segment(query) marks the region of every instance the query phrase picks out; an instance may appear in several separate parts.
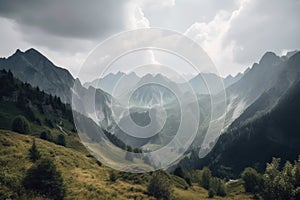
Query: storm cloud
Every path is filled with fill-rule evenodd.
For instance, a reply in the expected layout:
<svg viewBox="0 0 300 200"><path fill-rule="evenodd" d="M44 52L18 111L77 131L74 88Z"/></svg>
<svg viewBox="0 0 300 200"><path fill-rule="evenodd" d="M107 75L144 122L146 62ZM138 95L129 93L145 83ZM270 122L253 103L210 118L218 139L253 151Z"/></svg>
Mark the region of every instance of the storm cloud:
<svg viewBox="0 0 300 200"><path fill-rule="evenodd" d="M214 0L209 1L205 0L91 0L87 1L75 0L42 0L38 1L28 0L0 0L0 38L1 42L0 51L1 57L8 56L18 48L25 50L29 48L36 48L50 58L55 64L68 68L74 76L92 49L105 39L122 31L148 27L160 27L183 33L198 43L208 54L214 62L222 75L235 74L244 70L258 60L267 51L273 51L278 54L291 50L300 49L300 28L299 24L300 14L300 0L291 0L287 1L277 0L226 0L222 1Z"/></svg>
<svg viewBox="0 0 300 200"><path fill-rule="evenodd" d="M31 0L13 0L15 1L0 0L0 16L14 20L22 27L33 27L47 33L59 36L66 37L82 38L87 39L107 36L118 31L125 29L126 25L124 20L122 20L126 15L126 1L120 0L91 0L87 1L77 0L55 0L47 1L43 0L39 1Z"/></svg>

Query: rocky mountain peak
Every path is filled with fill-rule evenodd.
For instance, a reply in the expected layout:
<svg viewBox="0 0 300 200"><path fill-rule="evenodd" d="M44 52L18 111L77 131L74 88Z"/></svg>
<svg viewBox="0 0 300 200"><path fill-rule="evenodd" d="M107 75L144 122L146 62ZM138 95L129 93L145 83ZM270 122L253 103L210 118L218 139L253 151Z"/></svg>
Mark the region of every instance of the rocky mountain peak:
<svg viewBox="0 0 300 200"><path fill-rule="evenodd" d="M262 57L259 62L259 64L263 64L261 65L268 64L274 64L279 62L280 61L280 57L275 54L276 53L270 52L266 52Z"/></svg>

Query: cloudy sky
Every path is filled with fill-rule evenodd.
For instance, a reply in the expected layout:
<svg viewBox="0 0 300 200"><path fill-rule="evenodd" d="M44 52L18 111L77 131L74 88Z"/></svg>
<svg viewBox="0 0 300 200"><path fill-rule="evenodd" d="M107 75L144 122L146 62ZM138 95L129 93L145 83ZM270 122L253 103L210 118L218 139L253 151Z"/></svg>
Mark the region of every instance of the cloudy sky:
<svg viewBox="0 0 300 200"><path fill-rule="evenodd" d="M300 49L300 0L225 0L221 1L213 0L91 0L87 1L79 0L53 0L49 1L43 0L38 1L28 0L0 0L0 57L6 57L14 53L16 49L26 50L33 47L40 51L56 64L68 68L75 77L80 67L90 52L104 39L122 31L148 27L161 27L183 33L198 43L207 53L213 61L222 76L242 72L254 62L257 62L264 52L271 51L281 55L290 50Z"/></svg>

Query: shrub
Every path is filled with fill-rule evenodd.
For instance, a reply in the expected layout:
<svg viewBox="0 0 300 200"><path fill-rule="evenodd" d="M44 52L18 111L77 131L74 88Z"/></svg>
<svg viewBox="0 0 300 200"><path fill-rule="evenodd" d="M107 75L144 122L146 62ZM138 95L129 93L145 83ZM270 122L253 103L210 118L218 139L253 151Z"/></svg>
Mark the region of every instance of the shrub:
<svg viewBox="0 0 300 200"><path fill-rule="evenodd" d="M48 131L44 131L40 134L40 138L48 141L53 141L53 138L50 132Z"/></svg>
<svg viewBox="0 0 300 200"><path fill-rule="evenodd" d="M63 146L66 146L66 142L65 137L63 134L59 134L57 137L56 144Z"/></svg>
<svg viewBox="0 0 300 200"><path fill-rule="evenodd" d="M33 139L33 143L30 149L29 148L29 153L30 159L34 162L35 162L41 158L40 152L38 151L35 141L35 139Z"/></svg>
<svg viewBox="0 0 300 200"><path fill-rule="evenodd" d="M213 198L215 195L215 191L213 189L209 189L208 193L208 197L211 198Z"/></svg>
<svg viewBox="0 0 300 200"><path fill-rule="evenodd" d="M262 177L255 169L248 167L242 172L241 177L244 182L244 187L246 192L252 193L254 194L260 192L262 185Z"/></svg>
<svg viewBox="0 0 300 200"><path fill-rule="evenodd" d="M109 174L109 179L111 182L115 182L117 179L118 178L116 173L114 171L110 171Z"/></svg>
<svg viewBox="0 0 300 200"><path fill-rule="evenodd" d="M53 128L54 128L54 127L53 123L51 119L45 118L45 123L48 127Z"/></svg>
<svg viewBox="0 0 300 200"><path fill-rule="evenodd" d="M151 179L147 189L149 194L153 196L158 199L163 199L167 200L171 199L173 190L172 187L173 189L172 183L169 176L166 172L159 170L161 171L158 171L153 174L152 179Z"/></svg>
<svg viewBox="0 0 300 200"><path fill-rule="evenodd" d="M193 185L192 184L191 180L187 173L185 173L183 169L181 168L183 167L178 166L174 171L174 175L175 175L184 179L189 186Z"/></svg>
<svg viewBox="0 0 300 200"><path fill-rule="evenodd" d="M179 165L177 168L176 166L176 169L174 171L174 175L179 176L177 177L185 178L185 174L183 170Z"/></svg>
<svg viewBox="0 0 300 200"><path fill-rule="evenodd" d="M65 195L65 188L63 182L63 180L61 174L56 168L52 160L48 159L43 159L39 161L28 170L26 176L25 176L23 181L24 187L28 190L32 191L40 195L48 197L52 199L63 199Z"/></svg>
<svg viewBox="0 0 300 200"><path fill-rule="evenodd" d="M218 178L214 177L212 179L211 177L210 185L210 189L211 189L216 192L214 193L219 196L223 197L227 195L226 187L224 181Z"/></svg>
<svg viewBox="0 0 300 200"><path fill-rule="evenodd" d="M280 159L273 158L272 162L267 164L266 170L264 176L264 190L263 195L265 199L293 199L294 193L294 174L292 173L293 169L293 167L291 163L287 161L281 172L279 169L280 163Z"/></svg>
<svg viewBox="0 0 300 200"><path fill-rule="evenodd" d="M200 185L204 188L208 190L210 187L210 183L212 176L210 169L206 167L204 167L202 171L202 175Z"/></svg>
<svg viewBox="0 0 300 200"><path fill-rule="evenodd" d="M11 130L19 133L28 134L30 131L30 126L28 121L25 117L20 115L20 116L15 117L13 121L11 126Z"/></svg>

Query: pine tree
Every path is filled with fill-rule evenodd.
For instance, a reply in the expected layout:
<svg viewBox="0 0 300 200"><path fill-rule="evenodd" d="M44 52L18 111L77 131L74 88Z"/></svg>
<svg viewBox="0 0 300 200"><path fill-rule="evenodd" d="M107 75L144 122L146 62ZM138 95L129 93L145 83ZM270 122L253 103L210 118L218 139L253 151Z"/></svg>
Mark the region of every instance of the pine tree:
<svg viewBox="0 0 300 200"><path fill-rule="evenodd" d="M39 150L37 148L35 141L35 139L33 139L33 143L30 149L29 148L29 153L30 159L34 162L35 162L41 158L41 156Z"/></svg>
<svg viewBox="0 0 300 200"><path fill-rule="evenodd" d="M204 188L208 190L210 187L210 183L212 176L210 169L208 167L204 167L202 173L201 181L200 185Z"/></svg>
<svg viewBox="0 0 300 200"><path fill-rule="evenodd" d="M176 166L176 169L174 171L174 175L175 175L184 179L185 178L185 174L183 170L179 165L177 168Z"/></svg>
<svg viewBox="0 0 300 200"><path fill-rule="evenodd" d="M65 137L63 134L59 134L57 138L56 144L63 146L66 146L66 142Z"/></svg>
<svg viewBox="0 0 300 200"><path fill-rule="evenodd" d="M63 199L65 195L65 187L63 183L63 179L60 172L58 171L57 171L56 167L53 162L53 161L47 158L48 159L42 159L40 160L28 170L26 175L23 181L23 184L26 189L37 193L41 195L52 199L59 200Z"/></svg>

